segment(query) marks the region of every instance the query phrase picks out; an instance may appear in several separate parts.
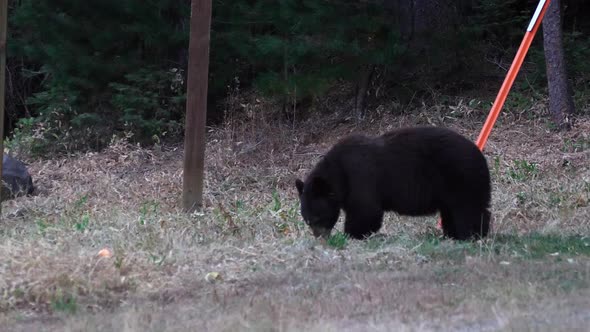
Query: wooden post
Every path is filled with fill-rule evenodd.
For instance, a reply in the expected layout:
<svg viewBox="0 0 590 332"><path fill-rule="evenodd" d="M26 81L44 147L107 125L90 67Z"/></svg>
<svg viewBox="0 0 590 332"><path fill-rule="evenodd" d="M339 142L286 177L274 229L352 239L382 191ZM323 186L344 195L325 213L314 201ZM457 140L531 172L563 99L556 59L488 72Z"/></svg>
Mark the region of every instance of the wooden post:
<svg viewBox="0 0 590 332"><path fill-rule="evenodd" d="M199 210L202 206L204 174L204 162L206 142L205 132L207 100L210 32L212 0L191 0L191 7L190 31L187 91L185 134L185 146L183 192L183 207L188 212Z"/></svg>
<svg viewBox="0 0 590 332"><path fill-rule="evenodd" d="M7 24L7 4L8 0L0 0L0 151L2 152L2 156L0 158L0 182L3 168L3 163L2 165L4 150L4 143L3 139L4 131L5 99L5 77L6 55ZM0 217L1 215L1 202L0 204Z"/></svg>

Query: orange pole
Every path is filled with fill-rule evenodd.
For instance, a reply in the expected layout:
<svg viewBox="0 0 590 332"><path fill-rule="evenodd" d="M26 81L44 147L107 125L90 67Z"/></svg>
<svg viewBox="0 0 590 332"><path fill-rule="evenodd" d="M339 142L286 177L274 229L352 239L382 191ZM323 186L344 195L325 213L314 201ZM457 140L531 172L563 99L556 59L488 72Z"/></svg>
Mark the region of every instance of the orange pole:
<svg viewBox="0 0 590 332"><path fill-rule="evenodd" d="M496 98L480 134L476 142L477 145L482 151L485 145L493 127L505 102L509 92L515 80L536 33L540 25L550 3L550 0L541 0L525 34L525 35L504 81Z"/></svg>
<svg viewBox="0 0 590 332"><path fill-rule="evenodd" d="M517 76L532 42L550 4L550 0L540 0L536 10L528 26L523 39L510 68L496 98L493 105L476 142L476 144L480 150L483 150L493 127L506 100L509 92ZM442 219L439 218L438 225L438 229L442 228Z"/></svg>

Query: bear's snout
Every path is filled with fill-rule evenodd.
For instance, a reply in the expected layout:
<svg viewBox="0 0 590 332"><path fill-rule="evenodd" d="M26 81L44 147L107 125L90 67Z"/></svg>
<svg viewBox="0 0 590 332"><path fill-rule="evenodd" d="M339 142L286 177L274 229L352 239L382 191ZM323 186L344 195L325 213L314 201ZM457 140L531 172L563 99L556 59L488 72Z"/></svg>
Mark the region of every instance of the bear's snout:
<svg viewBox="0 0 590 332"><path fill-rule="evenodd" d="M330 235L331 231L332 230L321 226L314 226L312 225L311 227L313 234L316 238L322 238L327 239Z"/></svg>

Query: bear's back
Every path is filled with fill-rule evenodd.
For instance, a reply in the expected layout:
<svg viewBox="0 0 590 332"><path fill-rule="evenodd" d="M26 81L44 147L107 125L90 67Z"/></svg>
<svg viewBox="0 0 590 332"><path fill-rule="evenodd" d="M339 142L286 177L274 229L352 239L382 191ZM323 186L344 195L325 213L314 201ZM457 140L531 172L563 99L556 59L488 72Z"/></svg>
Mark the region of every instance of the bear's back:
<svg viewBox="0 0 590 332"><path fill-rule="evenodd" d="M437 205L441 197L456 197L451 194L462 192L480 193L482 197L473 198L478 201L489 201L491 188L489 172L486 159L476 145L465 137L449 129L438 127L415 127L396 130L385 134L381 137L384 147L381 164L391 169L383 171L382 176L386 196L395 196L389 190L400 190L411 196L421 196L421 203ZM426 197L432 197L432 201L428 201ZM398 174L392 174L392 170ZM470 188L481 188L476 190Z"/></svg>
<svg viewBox="0 0 590 332"><path fill-rule="evenodd" d="M466 138L449 129L438 127L411 127L394 130L377 137L370 137L362 135L351 135L341 140L330 149L314 171L330 178L340 197L347 198L354 190L353 197L361 190L363 195L376 197L381 201L381 205L386 209L398 210L402 213L411 214L415 211L432 210L440 198L448 193L465 191L467 187L480 187L484 190L475 191L487 196L479 198L480 201L489 201L490 181L486 160L475 144Z"/></svg>

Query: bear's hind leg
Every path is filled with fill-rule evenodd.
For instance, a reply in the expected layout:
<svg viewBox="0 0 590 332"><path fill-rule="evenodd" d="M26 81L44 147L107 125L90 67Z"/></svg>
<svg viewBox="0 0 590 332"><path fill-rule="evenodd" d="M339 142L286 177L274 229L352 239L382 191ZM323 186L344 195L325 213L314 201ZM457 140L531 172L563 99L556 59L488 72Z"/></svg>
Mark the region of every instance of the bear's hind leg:
<svg viewBox="0 0 590 332"><path fill-rule="evenodd" d="M375 210L370 212L366 210L362 212L346 212L346 218L345 222L344 231L347 234L351 237L357 239L363 239L369 236L374 233L378 232L382 225L383 212Z"/></svg>
<svg viewBox="0 0 590 332"><path fill-rule="evenodd" d="M449 237L450 237L456 240L475 240L481 238L486 237L489 231L490 212L486 209L484 210L472 207L460 206L451 211L453 230L455 232L449 232Z"/></svg>
<svg viewBox="0 0 590 332"><path fill-rule="evenodd" d="M451 212L447 209L442 209L440 212L442 225L443 235L446 237L452 238L456 238L456 233L455 226L456 228Z"/></svg>
<svg viewBox="0 0 590 332"><path fill-rule="evenodd" d="M473 226L471 236L477 239L483 238L487 237L488 234L490 229L490 224L491 214L489 210L487 209L482 209L484 210L479 213L479 219L475 219L480 221L476 222Z"/></svg>

